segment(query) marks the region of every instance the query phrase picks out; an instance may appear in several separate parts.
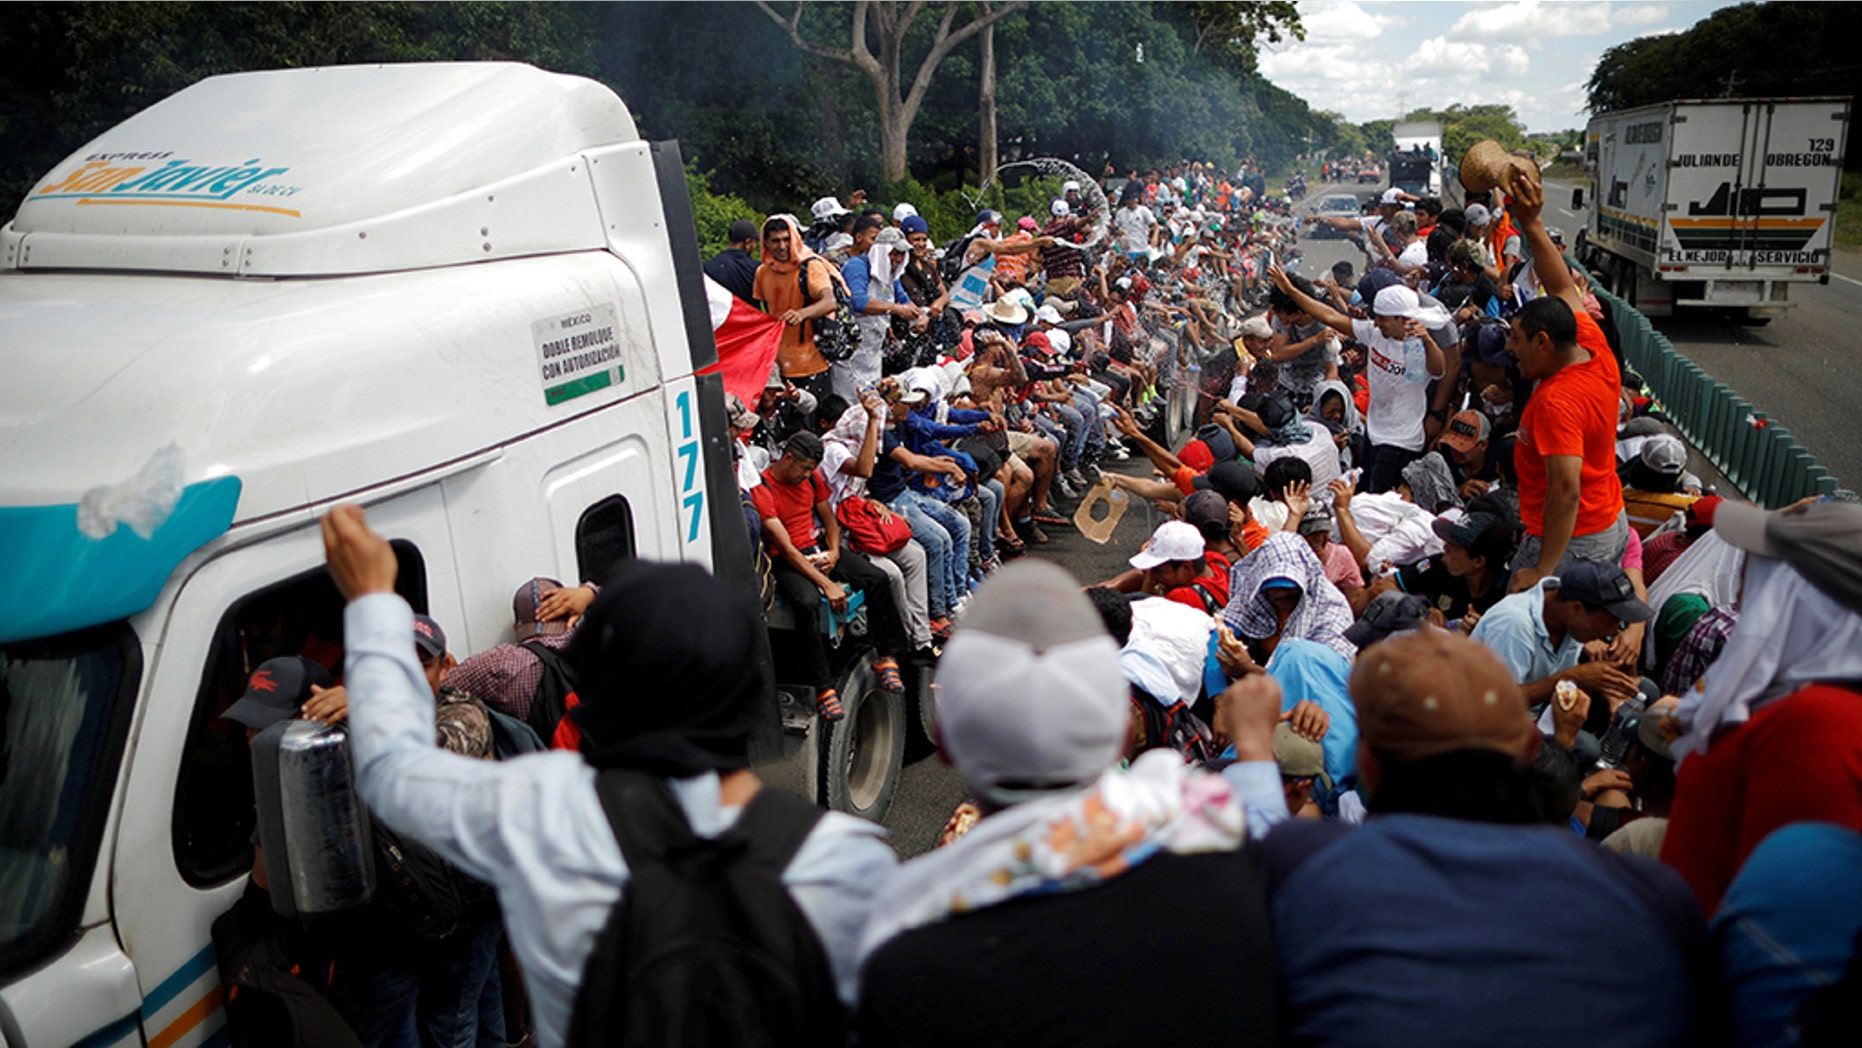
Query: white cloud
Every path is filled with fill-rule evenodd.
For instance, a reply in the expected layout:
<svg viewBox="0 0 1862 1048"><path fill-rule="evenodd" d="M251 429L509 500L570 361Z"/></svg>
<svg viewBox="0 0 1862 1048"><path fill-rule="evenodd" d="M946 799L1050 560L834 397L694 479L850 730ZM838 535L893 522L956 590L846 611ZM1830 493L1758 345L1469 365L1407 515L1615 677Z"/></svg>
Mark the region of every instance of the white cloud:
<svg viewBox="0 0 1862 1048"><path fill-rule="evenodd" d="M1503 40L1531 40L1551 36L1589 35L1607 32L1611 24L1611 9L1609 3L1595 2L1544 3L1539 0L1516 0L1516 2L1470 10L1457 19L1450 31L1450 36L1459 39L1488 41Z"/></svg>
<svg viewBox="0 0 1862 1048"><path fill-rule="evenodd" d="M1643 2L1619 4L1612 12L1611 23L1616 26L1627 26L1648 25L1662 21L1668 17L1669 11L1666 3Z"/></svg>
<svg viewBox="0 0 1862 1048"><path fill-rule="evenodd" d="M1352 0L1315 0L1300 4L1300 16L1306 31L1306 42L1310 45L1322 45L1339 42L1374 40L1386 30L1409 24L1402 16L1374 14Z"/></svg>

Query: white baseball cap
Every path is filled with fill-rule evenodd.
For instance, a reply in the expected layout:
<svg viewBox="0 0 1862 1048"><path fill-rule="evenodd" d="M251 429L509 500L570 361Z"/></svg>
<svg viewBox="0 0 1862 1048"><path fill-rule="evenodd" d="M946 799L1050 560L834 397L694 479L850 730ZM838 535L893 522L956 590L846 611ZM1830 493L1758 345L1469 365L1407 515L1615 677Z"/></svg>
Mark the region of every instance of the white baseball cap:
<svg viewBox="0 0 1862 1048"><path fill-rule="evenodd" d="M1187 522L1172 520L1160 525L1137 554L1129 558L1130 565L1139 570L1149 570L1169 562L1197 560L1205 555L1205 542L1199 529Z"/></svg>
<svg viewBox="0 0 1862 1048"><path fill-rule="evenodd" d="M1373 313L1383 316L1412 318L1418 316L1423 311L1420 299L1412 289L1400 284L1386 287L1378 291L1373 301Z"/></svg>
<svg viewBox="0 0 1862 1048"><path fill-rule="evenodd" d="M816 221L825 220L840 215L848 213L848 209L842 206L836 197L829 196L818 199L811 206L811 213Z"/></svg>
<svg viewBox="0 0 1862 1048"><path fill-rule="evenodd" d="M1063 193L1068 192L1076 192L1081 190L1081 183L1076 180L1066 180L1063 184Z"/></svg>
<svg viewBox="0 0 1862 1048"><path fill-rule="evenodd" d="M1029 558L1004 567L975 593L938 665L938 725L943 747L956 771L979 799L1003 807L1091 782L1120 757L1129 729L1129 698L1115 643L1075 579L1057 564Z"/></svg>
<svg viewBox="0 0 1862 1048"><path fill-rule="evenodd" d="M902 222L905 218L919 215L916 209L911 203L901 202L894 207L892 214L892 219L895 223Z"/></svg>
<svg viewBox="0 0 1862 1048"><path fill-rule="evenodd" d="M1404 202L1400 190L1393 187L1384 191L1380 199L1380 204L1387 205L1400 205Z"/></svg>
<svg viewBox="0 0 1862 1048"><path fill-rule="evenodd" d="M1053 216L1058 217L1069 217L1071 213L1071 208L1065 199L1054 199L1050 205L1050 211Z"/></svg>
<svg viewBox="0 0 1862 1048"><path fill-rule="evenodd" d="M1036 322L1058 325L1062 323L1063 319L1057 308L1050 304L1044 304L1036 311L1035 318Z"/></svg>

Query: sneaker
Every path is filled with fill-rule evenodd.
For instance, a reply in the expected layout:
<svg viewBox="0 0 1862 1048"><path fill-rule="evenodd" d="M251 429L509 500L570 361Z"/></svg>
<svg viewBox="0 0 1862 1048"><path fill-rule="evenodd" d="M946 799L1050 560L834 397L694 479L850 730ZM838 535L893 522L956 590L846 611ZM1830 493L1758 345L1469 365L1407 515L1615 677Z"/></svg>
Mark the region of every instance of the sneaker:
<svg viewBox="0 0 1862 1048"><path fill-rule="evenodd" d="M1066 473L1056 474L1052 482L1052 489L1064 498L1071 499L1080 498L1081 490L1075 486Z"/></svg>
<svg viewBox="0 0 1862 1048"><path fill-rule="evenodd" d="M1127 461L1130 457L1130 453L1126 447L1121 443L1114 443L1109 448L1109 457L1115 461Z"/></svg>
<svg viewBox="0 0 1862 1048"><path fill-rule="evenodd" d="M1076 468L1068 471L1064 475L1070 486L1075 489L1074 498L1091 487L1091 483L1080 469Z"/></svg>
<svg viewBox="0 0 1862 1048"><path fill-rule="evenodd" d="M1028 542L1038 545L1047 543L1050 539L1041 528L1032 523L1027 526L1028 538Z"/></svg>
<svg viewBox="0 0 1862 1048"><path fill-rule="evenodd" d="M1098 482L1102 475L1102 471L1097 464L1089 462L1082 466L1081 470L1082 476L1089 487Z"/></svg>

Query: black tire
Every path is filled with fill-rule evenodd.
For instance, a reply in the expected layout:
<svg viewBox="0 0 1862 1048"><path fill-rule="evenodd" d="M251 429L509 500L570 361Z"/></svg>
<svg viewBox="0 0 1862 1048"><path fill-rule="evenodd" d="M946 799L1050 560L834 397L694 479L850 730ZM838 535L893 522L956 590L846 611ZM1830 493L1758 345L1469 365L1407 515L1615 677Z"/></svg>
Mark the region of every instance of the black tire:
<svg viewBox="0 0 1862 1048"><path fill-rule="evenodd" d="M857 658L840 685L840 697L846 716L838 722L818 721L824 734L822 747L822 794L829 808L878 822L884 819L900 783L908 724L904 696L883 690L865 658Z"/></svg>
<svg viewBox="0 0 1862 1048"><path fill-rule="evenodd" d="M935 663L914 661L904 667L906 674L907 698L910 709L911 731L907 742L906 760L918 760L938 750L936 729L937 719L937 694L934 686Z"/></svg>

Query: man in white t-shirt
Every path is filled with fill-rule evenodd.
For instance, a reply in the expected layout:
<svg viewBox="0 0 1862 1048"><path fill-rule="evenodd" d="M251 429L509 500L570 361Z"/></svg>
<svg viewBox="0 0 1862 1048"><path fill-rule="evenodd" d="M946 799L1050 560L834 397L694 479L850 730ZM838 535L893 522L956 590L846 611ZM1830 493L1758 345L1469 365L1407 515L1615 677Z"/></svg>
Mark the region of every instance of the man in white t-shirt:
<svg viewBox="0 0 1862 1048"><path fill-rule="evenodd" d="M1447 324L1448 318L1440 306L1425 306L1414 291L1400 284L1379 290L1372 304L1373 320L1356 320L1301 291L1277 265L1268 274L1280 290L1296 300L1308 315L1366 346L1370 403L1366 418L1365 489L1374 493L1392 490L1400 481L1402 468L1425 450L1429 382L1446 372L1446 357L1427 329Z"/></svg>
<svg viewBox="0 0 1862 1048"><path fill-rule="evenodd" d="M1153 213L1143 202L1143 188L1140 183L1128 182L1122 194L1121 207L1114 212L1112 223L1118 234L1120 251L1136 260L1142 257L1148 262L1148 253L1155 239L1158 223Z"/></svg>

